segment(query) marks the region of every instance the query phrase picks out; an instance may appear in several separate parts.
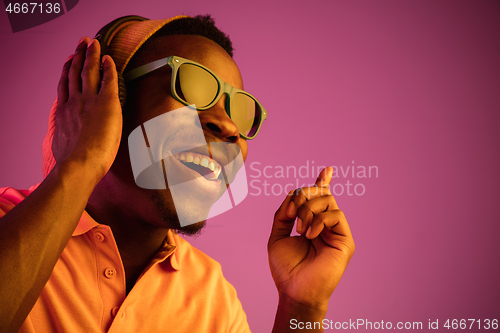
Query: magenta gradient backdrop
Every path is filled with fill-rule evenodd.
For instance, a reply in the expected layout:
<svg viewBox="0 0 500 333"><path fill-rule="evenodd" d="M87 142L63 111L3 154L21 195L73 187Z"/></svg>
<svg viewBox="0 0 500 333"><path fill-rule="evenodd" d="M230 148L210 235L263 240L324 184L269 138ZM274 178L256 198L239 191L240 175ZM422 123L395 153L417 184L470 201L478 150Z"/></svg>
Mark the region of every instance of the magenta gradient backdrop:
<svg viewBox="0 0 500 333"><path fill-rule="evenodd" d="M193 15L211 13L220 27L232 37L236 49L235 58L243 74L246 89L261 100L270 114L258 138L250 143L247 171L253 186L247 199L236 208L209 221L205 233L191 242L220 262L229 281L235 285L254 332L267 332L271 329L277 303L277 294L268 268L266 246L274 212L285 197L278 193L287 184L297 182L291 178L258 175L266 167L317 165L355 166L378 166L378 176L368 179L342 175L333 182L358 184L358 194L364 189L364 195L338 194L337 201L348 218L357 246L356 252L331 300L327 318L337 321L364 319L387 322L440 320L440 325L448 318L500 319L499 282L500 226L497 207L499 198L500 52L500 5L498 1L402 1L398 0L368 1L116 1L81 0L75 8L58 19L29 30L12 34L5 11L0 14L1 49L0 54L0 138L2 149L0 168L0 185L24 188L41 181L41 145L63 62L73 51L80 37L93 34L106 23L119 16L134 14L156 19L181 14ZM303 171L298 184L312 184L317 176ZM263 181L269 182L268 193L257 194L257 187L264 192ZM334 189L340 194L340 185Z"/></svg>

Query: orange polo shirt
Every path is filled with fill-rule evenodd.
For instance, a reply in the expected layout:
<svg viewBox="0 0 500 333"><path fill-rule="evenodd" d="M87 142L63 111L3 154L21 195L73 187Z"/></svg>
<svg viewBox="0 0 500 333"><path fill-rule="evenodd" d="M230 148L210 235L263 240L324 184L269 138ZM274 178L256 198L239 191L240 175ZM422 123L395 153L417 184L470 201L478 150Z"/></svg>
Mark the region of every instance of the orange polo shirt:
<svg viewBox="0 0 500 333"><path fill-rule="evenodd" d="M19 332L25 333L44 332L111 332L121 333L126 332L188 332L250 332L245 315L234 288L223 276L220 264L192 246L173 232L169 232L164 245L137 281L130 293L126 296L125 274L120 255L110 227L106 225L98 224L85 211L77 227L58 261L48 282ZM28 190L20 191L10 188L0 189L0 218L4 215L37 187L35 186Z"/></svg>

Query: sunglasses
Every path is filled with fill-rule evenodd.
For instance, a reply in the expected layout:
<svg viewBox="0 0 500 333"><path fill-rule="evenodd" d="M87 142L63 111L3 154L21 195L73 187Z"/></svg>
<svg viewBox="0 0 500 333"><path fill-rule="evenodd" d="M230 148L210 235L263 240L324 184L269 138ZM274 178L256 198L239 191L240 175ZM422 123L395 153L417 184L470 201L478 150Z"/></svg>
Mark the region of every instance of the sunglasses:
<svg viewBox="0 0 500 333"><path fill-rule="evenodd" d="M172 96L178 101L186 105L195 105L197 110L207 110L216 104L223 94L227 94L225 105L226 112L230 118L236 125L239 131L240 136L246 139L254 139L258 133L263 122L267 117L267 112L257 99L250 94L242 90L235 88L221 79L214 73L203 65L190 60L175 56L171 56L146 64L128 72L124 76L125 81L129 82L153 71L168 65L172 68L171 87Z"/></svg>

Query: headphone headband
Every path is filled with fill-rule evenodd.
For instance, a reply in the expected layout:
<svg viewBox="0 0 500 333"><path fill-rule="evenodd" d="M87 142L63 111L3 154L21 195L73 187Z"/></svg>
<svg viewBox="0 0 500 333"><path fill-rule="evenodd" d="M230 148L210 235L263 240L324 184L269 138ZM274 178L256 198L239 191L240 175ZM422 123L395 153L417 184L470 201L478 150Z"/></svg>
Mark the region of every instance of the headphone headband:
<svg viewBox="0 0 500 333"><path fill-rule="evenodd" d="M182 15L176 16L169 19L157 20L150 20L141 16L129 15L114 20L101 28L94 38L99 41L101 48L101 56L106 55L111 55L117 67L118 75L118 82L120 90L120 101L122 105L122 109L124 109L126 98L126 86L121 74L125 70L128 63L136 52L144 42L165 25L174 20L189 17Z"/></svg>
<svg viewBox="0 0 500 333"><path fill-rule="evenodd" d="M122 29L127 26L135 22L145 21L150 19L148 19L140 16L131 15L125 16L118 18L111 22L106 25L98 31L94 38L98 40L101 46L101 54L104 55L109 54L109 45L114 36Z"/></svg>
<svg viewBox="0 0 500 333"><path fill-rule="evenodd" d="M109 45L111 41L118 32L125 27L135 22L145 21L149 19L139 16L129 15L114 20L106 25L98 31L94 38L99 41L101 48L101 57L104 55L109 55ZM125 82L122 75L118 72L119 97L122 110L125 110L126 100L126 87Z"/></svg>

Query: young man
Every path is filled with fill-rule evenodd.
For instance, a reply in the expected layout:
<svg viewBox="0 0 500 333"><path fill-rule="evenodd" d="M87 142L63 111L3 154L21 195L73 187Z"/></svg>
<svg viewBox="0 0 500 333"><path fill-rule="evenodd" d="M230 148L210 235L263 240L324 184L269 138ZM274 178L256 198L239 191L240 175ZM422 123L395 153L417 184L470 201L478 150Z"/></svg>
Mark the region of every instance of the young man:
<svg viewBox="0 0 500 333"><path fill-rule="evenodd" d="M44 181L25 192L10 188L0 189L0 297L0 315L2 332L202 332L249 332L248 324L233 287L224 279L218 264L180 238L177 233L194 234L204 225L204 221L181 226L179 215L193 211L196 194L181 207L173 202L172 183L167 189L147 189L137 186L130 160L127 139L132 131L158 116L172 114L189 103L188 89L179 84L179 69L171 65L152 70L142 66L174 56L219 79L218 84L243 90L241 75L232 58L232 49L229 39L215 28L210 17L177 17L167 20L129 22L120 27L110 44L110 55L101 56L101 44L96 40L85 37L80 40L75 52L64 65L44 147ZM268 246L271 271L279 293L279 303L273 332L293 331L289 322L320 322L325 316L330 296L338 283L354 251L354 244L346 219L328 190L333 170L326 168L319 176L315 186L291 192L276 213ZM220 95L205 109L199 107L196 113L208 147L208 154L194 148L184 153L210 157L223 168L230 162L223 149L214 149L220 144L233 145L246 158L248 148L247 139L253 135L238 118L239 109L225 99L236 97L230 93ZM128 83L128 98L123 115L118 94L117 72L126 74L137 67L141 73ZM162 162L165 172L174 169L182 173L191 174L200 170L179 157L180 161ZM219 178L204 177L199 183L201 192L222 182ZM189 129L172 125L173 141ZM296 219L299 237L289 237ZM260 108L253 117L262 117Z"/></svg>

